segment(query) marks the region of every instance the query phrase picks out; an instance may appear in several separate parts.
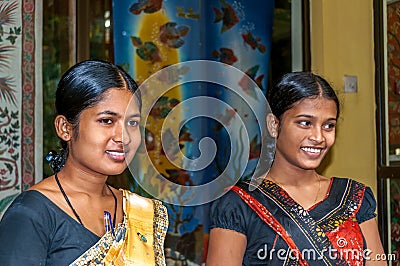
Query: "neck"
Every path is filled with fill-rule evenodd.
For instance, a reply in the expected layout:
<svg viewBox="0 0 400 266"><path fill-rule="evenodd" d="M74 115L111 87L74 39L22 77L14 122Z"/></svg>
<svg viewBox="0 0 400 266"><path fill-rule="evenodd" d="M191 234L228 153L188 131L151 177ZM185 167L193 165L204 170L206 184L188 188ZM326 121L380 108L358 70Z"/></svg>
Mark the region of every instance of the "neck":
<svg viewBox="0 0 400 266"><path fill-rule="evenodd" d="M79 192L85 193L89 195L96 196L94 195L101 196L107 195L110 193L107 188L105 184L107 180L108 176L104 175L94 175L78 169L72 169L66 165L58 174L58 178L63 181L63 185L74 191Z"/></svg>
<svg viewBox="0 0 400 266"><path fill-rule="evenodd" d="M271 168L267 175L267 178L273 180L271 181L277 182L280 184L288 186L295 186L297 187L307 185L314 182L318 179L319 175L317 174L315 170L295 170L286 168L276 167L271 167Z"/></svg>

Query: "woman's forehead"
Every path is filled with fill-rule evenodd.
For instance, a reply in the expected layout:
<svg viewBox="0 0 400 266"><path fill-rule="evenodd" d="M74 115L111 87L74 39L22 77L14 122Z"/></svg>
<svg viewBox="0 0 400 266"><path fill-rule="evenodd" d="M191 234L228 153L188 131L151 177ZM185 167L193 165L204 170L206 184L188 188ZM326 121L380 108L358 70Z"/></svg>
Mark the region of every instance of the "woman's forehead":
<svg viewBox="0 0 400 266"><path fill-rule="evenodd" d="M326 97L315 97L311 98L306 98L299 101L294 104L291 108L286 111L288 111L292 110L292 112L295 111L305 111L310 112L321 111L327 113L331 113L336 115L338 110L337 109L336 103L334 100L325 98Z"/></svg>

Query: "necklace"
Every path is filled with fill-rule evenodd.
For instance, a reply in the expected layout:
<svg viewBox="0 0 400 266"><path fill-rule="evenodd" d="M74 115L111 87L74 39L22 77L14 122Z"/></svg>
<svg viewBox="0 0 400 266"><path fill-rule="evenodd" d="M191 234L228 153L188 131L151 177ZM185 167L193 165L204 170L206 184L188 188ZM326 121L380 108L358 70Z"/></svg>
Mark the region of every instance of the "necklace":
<svg viewBox="0 0 400 266"><path fill-rule="evenodd" d="M77 219L82 226L84 226L84 225L81 219L76 211L73 207L69 199L62 186L56 172L55 177L55 179L57 183L59 188L63 195L67 203L71 209ZM116 216L117 208L117 199L114 193L111 189L109 185L106 183L107 188L109 189L114 199L114 217L113 215L114 229L115 227Z"/></svg>
<svg viewBox="0 0 400 266"><path fill-rule="evenodd" d="M320 175L317 174L318 180L318 185L319 185L318 189L314 202L314 204L317 202L321 188L321 180Z"/></svg>
<svg viewBox="0 0 400 266"><path fill-rule="evenodd" d="M316 203L319 197L320 192L321 188L321 179L320 175L317 174L316 176L318 180L318 190L315 198L314 201L313 206ZM284 189L284 186L278 182L277 182L275 178L272 177L274 183L275 183L283 189Z"/></svg>

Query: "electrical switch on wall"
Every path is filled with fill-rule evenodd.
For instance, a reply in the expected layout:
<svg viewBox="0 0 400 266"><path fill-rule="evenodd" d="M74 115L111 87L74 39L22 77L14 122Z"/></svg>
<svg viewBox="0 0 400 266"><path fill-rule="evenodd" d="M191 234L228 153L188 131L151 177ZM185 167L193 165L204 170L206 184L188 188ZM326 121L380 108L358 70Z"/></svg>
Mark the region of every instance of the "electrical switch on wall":
<svg viewBox="0 0 400 266"><path fill-rule="evenodd" d="M357 83L357 76L344 75L344 92L347 93L356 93L357 91L358 84Z"/></svg>

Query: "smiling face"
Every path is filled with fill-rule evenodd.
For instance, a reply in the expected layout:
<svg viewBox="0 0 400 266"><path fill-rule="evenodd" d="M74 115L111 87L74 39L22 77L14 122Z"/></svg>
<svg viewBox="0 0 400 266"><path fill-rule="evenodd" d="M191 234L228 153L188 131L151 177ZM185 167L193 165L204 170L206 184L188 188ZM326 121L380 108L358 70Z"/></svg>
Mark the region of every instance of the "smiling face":
<svg viewBox="0 0 400 266"><path fill-rule="evenodd" d="M276 150L274 166L283 167L293 167L308 170L317 168L335 141L335 132L337 112L336 102L322 97L316 98L309 98L302 100L297 103L283 114L280 123L280 129L277 135Z"/></svg>
<svg viewBox="0 0 400 266"><path fill-rule="evenodd" d="M141 138L139 127L140 117L140 111L132 93L128 90L111 88L104 92L103 99L93 106L84 110L80 115L79 120L79 132L77 136L73 135L69 144L69 149L68 162L73 164L76 167L86 172L92 172L104 175L114 175L122 173L127 166L126 162L130 162L135 154L140 144Z"/></svg>

